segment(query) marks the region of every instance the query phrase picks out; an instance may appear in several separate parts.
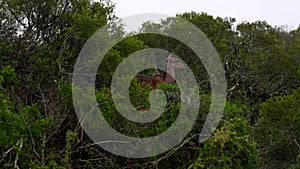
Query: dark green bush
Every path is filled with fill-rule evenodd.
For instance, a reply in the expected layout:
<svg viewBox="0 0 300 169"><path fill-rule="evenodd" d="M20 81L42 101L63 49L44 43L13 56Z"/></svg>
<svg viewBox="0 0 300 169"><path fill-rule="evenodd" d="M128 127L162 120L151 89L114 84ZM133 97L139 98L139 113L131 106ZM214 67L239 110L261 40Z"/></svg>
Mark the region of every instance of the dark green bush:
<svg viewBox="0 0 300 169"><path fill-rule="evenodd" d="M297 88L291 95L283 96L277 96L269 99L264 103L262 105L260 112L261 118L255 128L254 137L256 142L259 144L262 157L265 161L266 165L272 167L286 166L293 162L300 151L299 143L300 139L300 88Z"/></svg>

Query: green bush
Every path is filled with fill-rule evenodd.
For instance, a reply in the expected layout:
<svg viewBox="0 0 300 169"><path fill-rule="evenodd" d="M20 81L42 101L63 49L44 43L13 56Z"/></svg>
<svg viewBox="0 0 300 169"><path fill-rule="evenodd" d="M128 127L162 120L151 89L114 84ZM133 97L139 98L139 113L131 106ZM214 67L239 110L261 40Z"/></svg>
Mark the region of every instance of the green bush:
<svg viewBox="0 0 300 169"><path fill-rule="evenodd" d="M250 128L248 122L242 118L236 117L225 121L223 126L215 132L209 140L205 142L202 148L200 148L198 157L194 164L192 164L189 168L195 169L200 168L210 169L214 169L235 168L257 168L259 160L256 149L256 145L249 137L249 133L247 132Z"/></svg>
<svg viewBox="0 0 300 169"><path fill-rule="evenodd" d="M290 95L284 96L277 96L269 99L264 103L262 105L260 112L261 118L258 123L255 129L254 136L257 143L259 143L260 148L262 157L265 161L266 165L271 168L276 167L281 167L288 165L297 158L296 157L300 152L299 141L300 143L300 93L300 87Z"/></svg>
<svg viewBox="0 0 300 169"><path fill-rule="evenodd" d="M167 104L165 110L161 116L156 120L152 122L144 124L135 123L126 119L119 113L115 107L110 93L110 89L104 87L97 91L96 92L96 99L98 100L99 106L107 122L116 130L126 135L137 137L147 137L157 135L169 128L176 119L180 108L180 103L177 96L178 92L177 93L178 89L177 85L171 85L161 84L158 88L164 91L166 95L167 99ZM132 106L141 111L147 110L150 108L149 95L151 90L151 86L144 87L140 87L136 79L134 79L131 84L129 94L130 99ZM115 94L118 95L118 93Z"/></svg>

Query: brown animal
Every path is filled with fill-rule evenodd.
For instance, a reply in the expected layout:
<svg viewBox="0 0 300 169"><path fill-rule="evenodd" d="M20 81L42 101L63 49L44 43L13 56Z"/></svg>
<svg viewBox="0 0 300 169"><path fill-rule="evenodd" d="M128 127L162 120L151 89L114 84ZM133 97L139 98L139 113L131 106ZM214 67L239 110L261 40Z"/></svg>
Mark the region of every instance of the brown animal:
<svg viewBox="0 0 300 169"><path fill-rule="evenodd" d="M153 75L151 78L150 76L149 82L150 80L150 85L151 85L153 89L157 89L157 85L163 82L165 82L165 80L163 76L158 74Z"/></svg>
<svg viewBox="0 0 300 169"><path fill-rule="evenodd" d="M139 84L140 84L143 86L147 85L151 85L152 87L152 89L157 89L157 85L163 83L171 84L175 82L175 79L172 77L175 77L175 69L178 68L184 68L187 66L179 60L174 57L173 58L173 54L167 51L165 56L167 61L167 72L169 73L165 73L165 76L159 75L161 74L156 74L150 77L140 73L136 75L136 77L138 80Z"/></svg>
<svg viewBox="0 0 300 169"><path fill-rule="evenodd" d="M143 74L140 73L136 75L136 79L137 78L140 85L142 86L151 85L152 89L157 89L157 85L165 81L164 80L164 79L162 75L156 74L150 77L147 76Z"/></svg>
<svg viewBox="0 0 300 169"><path fill-rule="evenodd" d="M141 73L138 73L136 76L137 79L139 84L143 85L143 86L147 84L149 84L149 79L151 78Z"/></svg>

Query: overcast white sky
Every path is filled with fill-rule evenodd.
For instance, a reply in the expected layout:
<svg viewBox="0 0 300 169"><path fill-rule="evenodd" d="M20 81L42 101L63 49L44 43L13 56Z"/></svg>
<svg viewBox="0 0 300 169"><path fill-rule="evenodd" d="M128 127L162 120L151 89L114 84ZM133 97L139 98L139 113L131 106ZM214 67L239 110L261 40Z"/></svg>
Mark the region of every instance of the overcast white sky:
<svg viewBox="0 0 300 169"><path fill-rule="evenodd" d="M201 12L206 12L211 15L216 16L227 17L231 17L236 18L238 23L245 21L250 21L250 22L259 20L262 21L266 21L270 24L274 26L285 26L287 25L289 29L296 29L300 24L300 0L111 0L115 5L116 7L115 11L118 17L122 18L128 16L136 14L147 13L158 13L167 14L173 16L178 13L188 12L192 11Z"/></svg>

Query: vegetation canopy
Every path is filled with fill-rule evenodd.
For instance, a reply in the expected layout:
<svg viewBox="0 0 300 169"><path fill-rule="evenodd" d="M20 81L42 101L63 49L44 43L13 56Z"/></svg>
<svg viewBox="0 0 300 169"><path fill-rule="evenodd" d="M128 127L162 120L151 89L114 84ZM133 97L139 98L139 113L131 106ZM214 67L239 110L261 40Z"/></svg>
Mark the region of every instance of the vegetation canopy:
<svg viewBox="0 0 300 169"><path fill-rule="evenodd" d="M173 23L171 19L162 20L161 24L145 22L137 35L129 36L116 45L106 54L99 67L97 76L95 93L98 106L102 111L107 122L117 131L128 136L145 138L159 134L168 129L175 121L181 106L180 90L174 79L168 80L166 72L154 69L148 69L139 73L138 78L133 78L130 85L130 101L137 110L146 111L150 108L149 95L152 89L161 89L166 93L167 105L162 115L154 122L141 124L126 120L116 109L112 100L110 83L115 70L124 59L134 52L149 48L159 48L167 50L177 55L190 67L196 78L201 100L198 116L192 130L183 141L167 152L157 156L143 159L132 159L114 155L97 146L84 132L76 115L72 99L72 74L76 60L83 46L91 35L104 25L110 24L110 31L118 36L126 36L123 28L114 12L114 4L108 0L102 0L95 2L91 0L0 0L0 168L69 168L204 168L219 169L230 168L254 168L279 169L286 168L295 169L300 168L300 28L288 31L280 27L274 27L263 21L236 23L234 18L214 17L206 13L188 12L176 15L194 24L203 31L216 48L225 69L228 87L227 101L222 119L216 131L206 142L199 144L198 139L210 108L211 93L210 82L205 68L194 52L184 44L171 38L155 34L144 34L149 30L157 30L166 32ZM156 74L159 80L151 79ZM87 102L89 97L82 101Z"/></svg>

